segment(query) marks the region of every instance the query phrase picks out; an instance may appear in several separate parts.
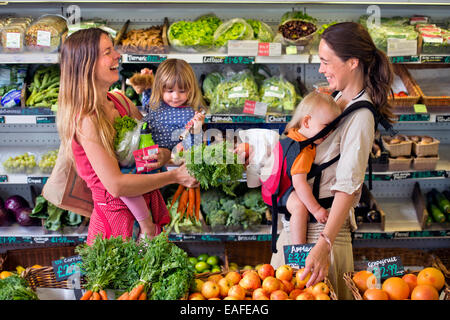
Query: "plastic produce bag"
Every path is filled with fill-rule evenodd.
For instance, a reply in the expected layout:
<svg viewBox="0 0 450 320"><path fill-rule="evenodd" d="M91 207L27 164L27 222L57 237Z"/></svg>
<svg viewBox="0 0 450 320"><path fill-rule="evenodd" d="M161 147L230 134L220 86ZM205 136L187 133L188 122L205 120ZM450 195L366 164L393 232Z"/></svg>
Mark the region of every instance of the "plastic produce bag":
<svg viewBox="0 0 450 320"><path fill-rule="evenodd" d="M269 78L264 81L260 89L260 101L267 104L268 108L267 109L268 112L291 113L294 109L297 102L297 94L294 85L288 81L281 75Z"/></svg>
<svg viewBox="0 0 450 320"><path fill-rule="evenodd" d="M67 25L67 21L63 16L53 15L43 15L26 30L25 39L25 44L28 49L32 51L46 51L50 52L57 51L61 42L61 38L63 34L68 30Z"/></svg>
<svg viewBox="0 0 450 320"><path fill-rule="evenodd" d="M192 53L205 51L210 49L213 45L214 33L218 27L223 22L213 14L208 14L200 17L193 21L178 21L171 24L168 29L167 36L169 43L175 50L182 52L190 52Z"/></svg>
<svg viewBox="0 0 450 320"><path fill-rule="evenodd" d="M227 21L220 25L217 29L214 34L214 45L218 50L225 51L227 47L228 40L254 40L254 33L253 29L250 24L243 19L239 18L235 18Z"/></svg>
<svg viewBox="0 0 450 320"><path fill-rule="evenodd" d="M210 105L211 113L221 114L242 113L244 105L246 100L259 101L258 87L251 72L247 69L246 69L237 73L230 71L227 72L225 80L218 85L215 91Z"/></svg>
<svg viewBox="0 0 450 320"><path fill-rule="evenodd" d="M141 128L144 122L139 120L133 119L136 124L132 129L122 133L120 138L115 145L115 150L119 163L121 167L132 167L135 163L133 152L134 151L139 149L140 134Z"/></svg>
<svg viewBox="0 0 450 320"><path fill-rule="evenodd" d="M202 85L203 90L205 99L210 102L213 100L214 94L215 91L217 87L225 78L223 74L219 72L210 72L205 78Z"/></svg>
<svg viewBox="0 0 450 320"><path fill-rule="evenodd" d="M314 37L318 29L316 19L308 15L298 11L286 12L282 17L280 25L278 27L277 41L279 41L285 45L292 45L307 46Z"/></svg>
<svg viewBox="0 0 450 320"><path fill-rule="evenodd" d="M247 19L246 22L250 24L252 26L254 33L254 38L259 41L262 42L272 42L272 41L274 37L274 32L270 26L263 22L259 20L257 20Z"/></svg>

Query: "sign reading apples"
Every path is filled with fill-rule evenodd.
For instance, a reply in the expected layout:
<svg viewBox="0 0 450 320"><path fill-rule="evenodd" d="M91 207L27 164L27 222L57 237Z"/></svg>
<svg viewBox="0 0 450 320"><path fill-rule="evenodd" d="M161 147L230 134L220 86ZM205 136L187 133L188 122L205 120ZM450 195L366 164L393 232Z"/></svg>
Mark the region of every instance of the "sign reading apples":
<svg viewBox="0 0 450 320"><path fill-rule="evenodd" d="M305 265L305 261L310 251L314 245L315 244L301 244L297 245L286 245L283 247L284 249L285 264L289 265L292 267L299 268L303 268Z"/></svg>

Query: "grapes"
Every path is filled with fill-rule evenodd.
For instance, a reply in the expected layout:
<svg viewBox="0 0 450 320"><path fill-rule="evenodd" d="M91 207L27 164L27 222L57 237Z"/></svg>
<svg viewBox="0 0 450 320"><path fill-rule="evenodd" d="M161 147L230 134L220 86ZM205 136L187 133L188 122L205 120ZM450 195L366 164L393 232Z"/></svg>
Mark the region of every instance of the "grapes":
<svg viewBox="0 0 450 320"><path fill-rule="evenodd" d="M51 173L56 162L58 151L59 150L52 150L44 154L39 162L39 166L40 170L44 173Z"/></svg>
<svg viewBox="0 0 450 320"><path fill-rule="evenodd" d="M22 155L21 155L14 157L10 157L5 161L3 162L3 166L7 172L12 173L32 173L34 169L36 166L36 162L35 155L34 155L27 152Z"/></svg>

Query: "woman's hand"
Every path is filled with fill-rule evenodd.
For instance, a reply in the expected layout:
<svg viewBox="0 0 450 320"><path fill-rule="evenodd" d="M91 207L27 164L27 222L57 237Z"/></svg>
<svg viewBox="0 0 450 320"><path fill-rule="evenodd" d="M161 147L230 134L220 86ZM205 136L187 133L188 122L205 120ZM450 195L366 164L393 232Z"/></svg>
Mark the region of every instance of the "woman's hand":
<svg viewBox="0 0 450 320"><path fill-rule="evenodd" d="M149 162L145 164L145 167L151 170L157 169L162 167L163 166L169 161L171 157L171 151L165 148L158 148L158 152L154 154L147 156L143 156L143 160L149 161Z"/></svg>
<svg viewBox="0 0 450 320"><path fill-rule="evenodd" d="M200 184L195 178L190 175L185 164L182 165L176 169L174 169L176 172L176 177L177 183L182 185L188 188L195 188L199 186Z"/></svg>
<svg viewBox="0 0 450 320"><path fill-rule="evenodd" d="M312 286L321 281L328 275L329 262L329 255L330 253L328 245L322 237L320 237L315 246L312 248L305 261L305 268L299 280L303 280L306 278L307 274L311 272L311 276L309 280L306 285L306 287Z"/></svg>
<svg viewBox="0 0 450 320"><path fill-rule="evenodd" d="M252 157L254 153L253 147L250 144L246 143L242 143L238 144L234 151L234 153L236 153L239 159L244 161L245 166L248 166Z"/></svg>

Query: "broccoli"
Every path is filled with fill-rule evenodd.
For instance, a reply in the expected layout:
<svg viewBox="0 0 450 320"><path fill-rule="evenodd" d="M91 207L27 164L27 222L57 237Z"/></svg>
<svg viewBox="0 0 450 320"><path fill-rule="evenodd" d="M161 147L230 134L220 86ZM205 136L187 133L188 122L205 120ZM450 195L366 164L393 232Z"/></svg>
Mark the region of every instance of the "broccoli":
<svg viewBox="0 0 450 320"><path fill-rule="evenodd" d="M221 198L220 194L217 191L213 190L208 190L203 192L202 191L201 202L202 211L206 213L204 214L209 214L210 212L217 211L221 206L220 202Z"/></svg>
<svg viewBox="0 0 450 320"><path fill-rule="evenodd" d="M262 216L260 212L255 211L251 209L246 209L245 212L245 219L242 223L245 230L246 229L251 226L258 225L260 225L262 221Z"/></svg>
<svg viewBox="0 0 450 320"><path fill-rule="evenodd" d="M252 189L250 190L244 194L243 198L243 202L246 207L260 213L266 212L265 211L267 207L262 198L261 193L259 189Z"/></svg>
<svg viewBox="0 0 450 320"><path fill-rule="evenodd" d="M227 198L222 198L221 200L220 198L220 203L221 209L227 212L227 213L231 213L233 209L233 208L236 203L233 199Z"/></svg>
<svg viewBox="0 0 450 320"><path fill-rule="evenodd" d="M232 209L228 216L227 222L227 226L237 226L242 224L242 223L245 219L245 210L246 210L245 206L238 204L234 204Z"/></svg>
<svg viewBox="0 0 450 320"><path fill-rule="evenodd" d="M226 211L222 210L218 210L216 211L212 211L207 214L207 223L213 227L220 226L225 226L227 222L228 217L228 213Z"/></svg>

